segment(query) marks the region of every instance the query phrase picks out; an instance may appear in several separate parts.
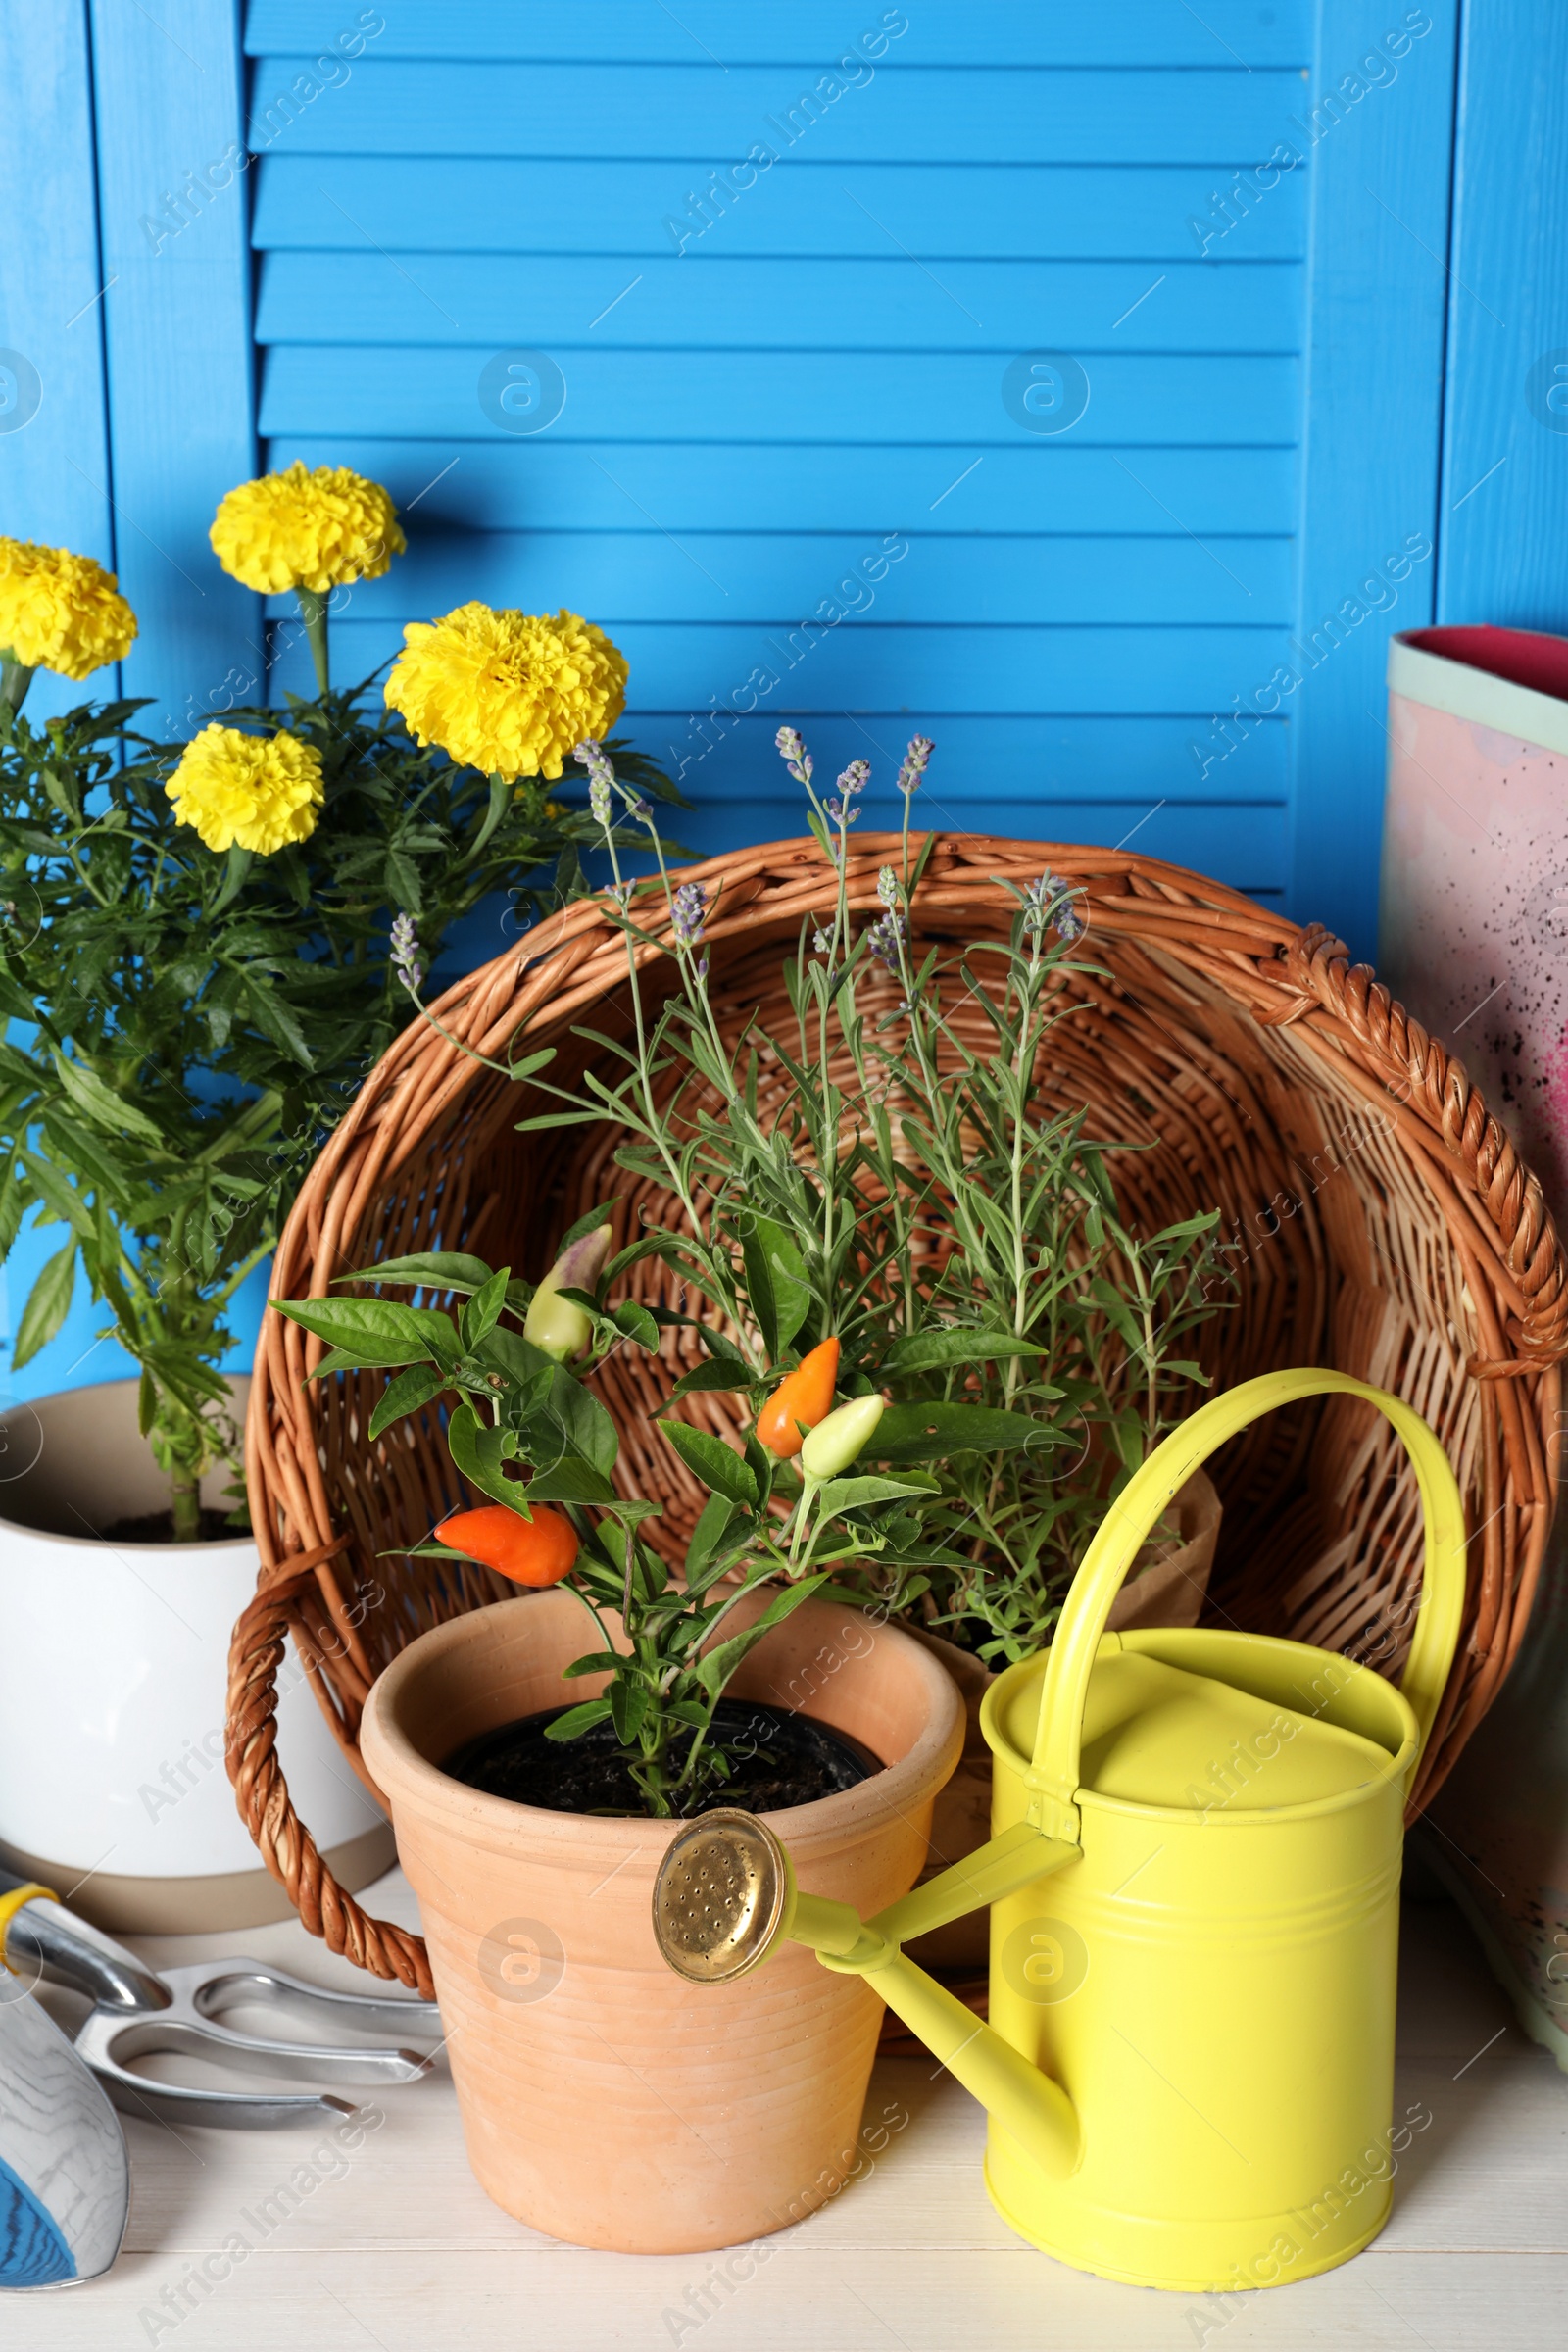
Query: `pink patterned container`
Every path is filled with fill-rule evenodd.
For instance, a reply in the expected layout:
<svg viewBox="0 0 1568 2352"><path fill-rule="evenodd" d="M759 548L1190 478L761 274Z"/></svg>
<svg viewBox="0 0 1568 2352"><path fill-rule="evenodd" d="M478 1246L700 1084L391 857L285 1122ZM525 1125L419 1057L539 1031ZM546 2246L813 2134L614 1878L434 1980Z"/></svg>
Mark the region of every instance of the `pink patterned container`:
<svg viewBox="0 0 1568 2352"><path fill-rule="evenodd" d="M1390 750L1378 969L1408 1009L1460 1057L1540 1176L1560 1228L1568 1210L1568 638L1495 627L1450 627L1412 632L1392 639L1388 662Z"/></svg>
<svg viewBox="0 0 1568 2352"><path fill-rule="evenodd" d="M1389 772L1385 821L1379 973L1409 1011L1462 1059L1540 1178L1560 1230L1568 1227L1568 638L1479 625L1438 628L1394 637L1389 650ZM1501 1693L1437 1801L1415 1848L1467 1913L1527 2032L1568 2068L1568 1522L1560 1512L1523 1646Z"/></svg>

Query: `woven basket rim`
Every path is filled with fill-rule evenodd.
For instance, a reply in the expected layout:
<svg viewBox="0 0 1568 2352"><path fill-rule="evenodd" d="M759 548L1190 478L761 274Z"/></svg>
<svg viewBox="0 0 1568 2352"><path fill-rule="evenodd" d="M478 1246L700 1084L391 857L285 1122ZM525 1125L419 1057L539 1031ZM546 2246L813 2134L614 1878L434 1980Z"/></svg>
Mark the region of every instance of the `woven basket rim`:
<svg viewBox="0 0 1568 2352"><path fill-rule="evenodd" d="M967 906L996 907L999 888L1051 870L1080 893L1089 922L1081 953L1122 942L1213 991L1260 1032L1287 1028L1340 1089L1384 1112L1464 1265L1484 1345L1462 1367L1492 1400L1488 1496L1511 1476L1518 1537L1508 1559L1495 1534L1487 1539L1474 1600L1491 1634L1476 1622L1436 1729L1446 1767L1492 1699L1522 1636L1546 1541L1559 1469L1558 1370L1568 1344L1568 1268L1540 1186L1463 1068L1321 924L1300 925L1226 885L1136 852L989 835L910 832L910 856L931 849L913 909L914 928L955 928ZM296 1445L275 1379L309 1369L321 1346L269 1313L259 1342L247 1433L247 1464L263 1559L257 1597L237 1628L231 1659L229 1773L253 1837L314 1932L375 1973L429 1988L420 1939L368 1917L331 1880L292 1808L272 1745L276 1660L289 1631L307 1652L340 1637L333 1668L311 1674L317 1695L357 1769L355 1674L367 1690L376 1668L351 1626L340 1575L349 1538L336 1528L314 1447ZM626 954L602 895L574 902L444 990L429 1007L453 1043L416 1019L389 1046L317 1160L280 1239L276 1267L288 1297L321 1296L339 1271L338 1241L489 1074L463 1048L498 1057L542 1010L559 1027L615 983L596 974L607 944ZM814 840L806 835L732 851L671 869L673 880L722 886L705 924L709 956L797 928L813 894L828 912L835 876ZM900 834L852 837L844 876L853 911L875 908L878 868L900 862ZM662 957L671 926L658 896L637 910L650 941L635 951L641 967Z"/></svg>

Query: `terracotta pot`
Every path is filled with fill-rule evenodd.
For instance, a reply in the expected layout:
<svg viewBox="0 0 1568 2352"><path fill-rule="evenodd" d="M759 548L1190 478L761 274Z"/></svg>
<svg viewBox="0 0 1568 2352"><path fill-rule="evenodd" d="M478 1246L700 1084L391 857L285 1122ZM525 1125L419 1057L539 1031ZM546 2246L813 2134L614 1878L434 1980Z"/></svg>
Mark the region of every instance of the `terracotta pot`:
<svg viewBox="0 0 1568 2352"><path fill-rule="evenodd" d="M559 1589L464 1615L416 1640L372 1686L361 1734L363 1757L391 1806L401 1860L419 1899L471 2164L484 2190L508 2212L551 2236L630 2253L720 2247L788 2227L833 2193L851 2170L883 2007L860 1980L828 1974L805 1948L787 1946L765 1969L727 1986L696 1987L671 1975L658 1955L651 1929L651 1887L675 1825L640 1818L586 1817L526 1806L471 1790L438 1769L442 1759L492 1726L600 1690L605 1678L562 1679L563 1668L589 1645L581 1602ZM864 1741L889 1767L847 1792L771 1816L808 1888L874 1912L910 1887L924 1860L933 1799L962 1749L963 1710L951 1679L918 1643L841 1607L811 1600L757 1646L729 1687L733 1694L802 1709Z"/></svg>
<svg viewBox="0 0 1568 2352"><path fill-rule="evenodd" d="M1220 1496L1205 1473L1200 1468L1174 1497L1172 1508L1181 1542L1163 1544L1119 1592L1106 1625L1109 1632L1146 1627L1196 1625L1206 1593L1222 1513ZM982 1661L940 1637L919 1631L917 1636L952 1675L965 1703L966 1721L964 1747L958 1766L936 1799L930 1842L921 1879L933 1877L982 1844L991 1837L992 1763L990 1749L980 1730L980 1708L994 1676ZM989 1909L966 1915L911 1942L909 1951L926 1966L985 1970L989 1963Z"/></svg>

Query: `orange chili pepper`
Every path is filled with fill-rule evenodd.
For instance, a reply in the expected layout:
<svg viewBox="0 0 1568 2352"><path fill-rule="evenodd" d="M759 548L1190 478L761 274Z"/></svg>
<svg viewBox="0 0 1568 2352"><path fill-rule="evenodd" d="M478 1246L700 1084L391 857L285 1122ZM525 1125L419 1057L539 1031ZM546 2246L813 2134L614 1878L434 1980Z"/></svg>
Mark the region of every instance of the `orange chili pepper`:
<svg viewBox="0 0 1568 2352"><path fill-rule="evenodd" d="M825 1340L805 1356L800 1365L784 1379L763 1407L755 1428L759 1442L782 1461L799 1454L807 1433L822 1421L832 1408L840 1354L840 1341L835 1337Z"/></svg>
<svg viewBox="0 0 1568 2352"><path fill-rule="evenodd" d="M578 1535L567 1518L548 1506L534 1505L532 1520L525 1520L506 1506L495 1504L458 1513L436 1528L436 1540L520 1584L537 1588L554 1585L566 1575L575 1562L579 1547Z"/></svg>

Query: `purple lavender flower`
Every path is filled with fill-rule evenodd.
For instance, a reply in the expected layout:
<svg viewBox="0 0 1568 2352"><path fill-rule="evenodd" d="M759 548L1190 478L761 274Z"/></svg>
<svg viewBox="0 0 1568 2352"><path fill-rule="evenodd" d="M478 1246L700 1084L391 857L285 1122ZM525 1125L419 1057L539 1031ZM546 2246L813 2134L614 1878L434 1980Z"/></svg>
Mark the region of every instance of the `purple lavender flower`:
<svg viewBox="0 0 1568 2352"><path fill-rule="evenodd" d="M870 776L869 763L862 759L850 763L837 779L838 795L826 804L826 813L833 822L847 826L857 821L859 813L855 804L858 797L865 788Z"/></svg>
<svg viewBox="0 0 1568 2352"><path fill-rule="evenodd" d="M1024 896L1024 917L1025 929L1030 935L1038 937L1050 923L1053 905L1060 889L1054 876L1048 870L1028 886Z"/></svg>
<svg viewBox="0 0 1568 2352"><path fill-rule="evenodd" d="M776 732L775 743L777 749L788 764L792 777L804 787L809 785L813 769L813 762L798 730L783 724Z"/></svg>
<svg viewBox="0 0 1568 2352"><path fill-rule="evenodd" d="M903 913L890 907L865 935L868 952L892 973L898 973L901 957L901 952L906 935L906 922Z"/></svg>
<svg viewBox="0 0 1568 2352"><path fill-rule="evenodd" d="M1025 928L1031 935L1038 938L1046 928L1054 926L1062 942L1067 945L1081 937L1086 925L1074 903L1070 886L1048 870L1029 886L1025 894Z"/></svg>
<svg viewBox="0 0 1568 2352"><path fill-rule="evenodd" d="M925 771L934 746L934 740L917 735L909 741L898 779L898 788L907 796L912 795Z"/></svg>
<svg viewBox="0 0 1568 2352"><path fill-rule="evenodd" d="M390 932L390 957L395 975L410 993L416 993L422 983L423 971L417 959L418 944L414 920L407 912L400 912L393 920Z"/></svg>
<svg viewBox="0 0 1568 2352"><path fill-rule="evenodd" d="M672 903L672 917L675 942L679 948L690 949L702 941L707 905L707 895L702 885L688 882L682 885L674 892Z"/></svg>
<svg viewBox="0 0 1568 2352"><path fill-rule="evenodd" d="M597 740L588 739L574 749L573 758L589 771L590 782L589 803L594 821L607 831L611 828L612 812L611 790L614 780L613 767Z"/></svg>

